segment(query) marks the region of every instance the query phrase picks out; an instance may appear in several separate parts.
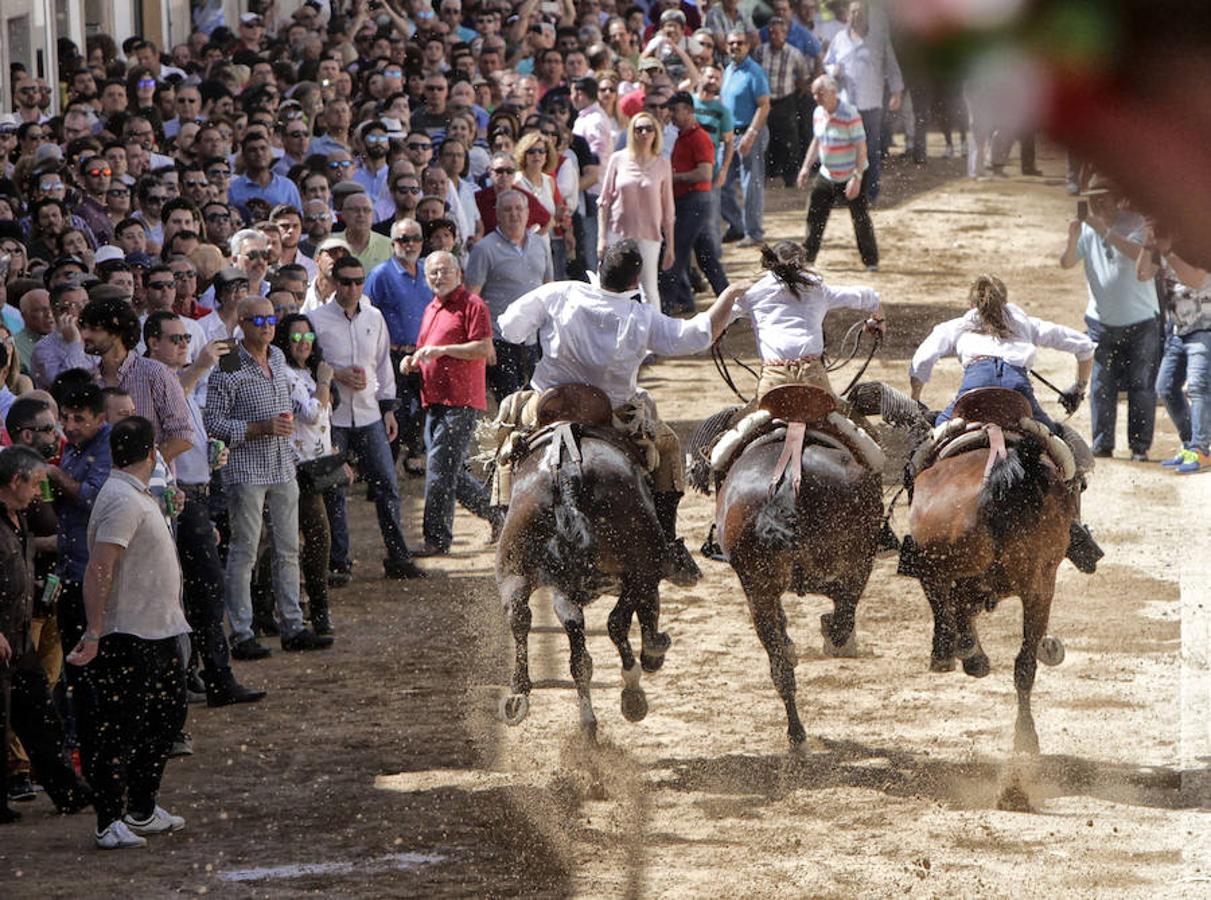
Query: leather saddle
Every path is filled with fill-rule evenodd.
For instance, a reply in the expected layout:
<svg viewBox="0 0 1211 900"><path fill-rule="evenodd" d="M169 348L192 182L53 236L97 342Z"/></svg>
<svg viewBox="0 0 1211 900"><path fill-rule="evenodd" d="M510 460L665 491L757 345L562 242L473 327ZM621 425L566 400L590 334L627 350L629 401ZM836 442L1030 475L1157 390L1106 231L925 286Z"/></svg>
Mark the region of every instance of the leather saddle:
<svg viewBox="0 0 1211 900"><path fill-rule="evenodd" d="M785 473L789 474L793 492L797 498L801 482L803 449L809 424L818 427L825 425L830 414L836 410L836 402L832 395L822 389L808 385L789 384L773 388L760 400L759 407L770 413L773 419L785 422L787 430L782 451L776 463L770 482L770 495L774 494Z"/></svg>
<svg viewBox="0 0 1211 900"><path fill-rule="evenodd" d="M969 422L978 422L1017 430L1021 419L1034 417L1031 406L1026 397L1014 390L995 387L987 387L974 389L963 394L957 400L952 414L954 418L961 418Z"/></svg>
<svg viewBox="0 0 1211 900"><path fill-rule="evenodd" d="M613 406L607 394L597 387L586 384L567 384L544 390L536 404L536 427L534 431L515 441L512 455L515 460L520 460L551 444L553 440L559 440L569 455L579 462L579 452L576 445L586 435L608 442L624 452L642 469L647 458L635 443L613 426Z"/></svg>

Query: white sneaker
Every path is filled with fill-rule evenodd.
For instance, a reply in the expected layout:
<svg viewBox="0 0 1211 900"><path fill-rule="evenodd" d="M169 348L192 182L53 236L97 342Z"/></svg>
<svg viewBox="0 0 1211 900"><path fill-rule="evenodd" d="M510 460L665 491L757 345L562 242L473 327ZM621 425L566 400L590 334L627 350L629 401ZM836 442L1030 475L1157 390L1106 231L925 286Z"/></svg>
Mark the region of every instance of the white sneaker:
<svg viewBox="0 0 1211 900"><path fill-rule="evenodd" d="M143 821L136 820L128 814L123 817L123 821L128 828L137 835L156 835L179 831L185 827L185 818L171 814L157 805L151 816Z"/></svg>
<svg viewBox="0 0 1211 900"><path fill-rule="evenodd" d="M107 850L128 849L145 847L147 843L146 839L133 833L122 820L114 820L103 831L95 833L95 842L98 849Z"/></svg>

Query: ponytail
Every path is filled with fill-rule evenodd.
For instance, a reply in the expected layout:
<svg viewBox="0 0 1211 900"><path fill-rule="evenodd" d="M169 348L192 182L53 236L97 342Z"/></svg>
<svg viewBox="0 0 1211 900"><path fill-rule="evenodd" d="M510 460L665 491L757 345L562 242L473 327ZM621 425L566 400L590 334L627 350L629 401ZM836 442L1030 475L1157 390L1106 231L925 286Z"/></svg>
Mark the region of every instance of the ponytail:
<svg viewBox="0 0 1211 900"><path fill-rule="evenodd" d="M993 275L981 274L973 283L969 293L969 302L977 312L980 324L978 330L983 333L1006 339L1012 337L1013 333L1006 320L1005 311L1008 298L1007 288L1001 280Z"/></svg>
<svg viewBox="0 0 1211 900"><path fill-rule="evenodd" d="M821 284L822 278L810 268L806 258L806 252L802 245L784 240L773 245L763 244L761 248L761 267L771 272L797 299L801 299L801 290Z"/></svg>

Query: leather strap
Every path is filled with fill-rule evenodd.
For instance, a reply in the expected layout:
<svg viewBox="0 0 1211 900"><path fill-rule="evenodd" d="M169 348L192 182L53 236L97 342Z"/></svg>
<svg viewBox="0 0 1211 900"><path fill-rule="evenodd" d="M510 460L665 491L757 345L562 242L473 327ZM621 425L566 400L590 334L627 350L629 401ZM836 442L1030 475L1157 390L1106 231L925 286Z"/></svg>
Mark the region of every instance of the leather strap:
<svg viewBox="0 0 1211 900"><path fill-rule="evenodd" d="M1007 451L1004 433L1001 427L995 424L988 424L983 427L989 438L989 452L984 471L984 478L987 479L997 462L1007 458Z"/></svg>
<svg viewBox="0 0 1211 900"><path fill-rule="evenodd" d="M806 422L792 422L787 424L787 429L782 452L777 461L771 480L769 491L771 498L776 491L784 474L789 469L793 493L797 498L801 481L803 448L806 431ZM792 459L796 465L791 466Z"/></svg>

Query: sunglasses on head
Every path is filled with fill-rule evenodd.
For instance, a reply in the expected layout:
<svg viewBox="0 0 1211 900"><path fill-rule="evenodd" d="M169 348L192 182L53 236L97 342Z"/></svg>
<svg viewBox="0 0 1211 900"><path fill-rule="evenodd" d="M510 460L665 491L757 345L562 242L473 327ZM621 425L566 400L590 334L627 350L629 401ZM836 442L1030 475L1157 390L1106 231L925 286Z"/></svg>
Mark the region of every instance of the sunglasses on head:
<svg viewBox="0 0 1211 900"><path fill-rule="evenodd" d="M309 332L295 332L290 335L290 340L294 343L299 343L304 341L309 344L314 343L316 339L316 335L315 332L307 331Z"/></svg>
<svg viewBox="0 0 1211 900"><path fill-rule="evenodd" d="M163 337L170 341L177 346L188 345L191 341L193 335L186 333L182 334L164 335Z"/></svg>
<svg viewBox="0 0 1211 900"><path fill-rule="evenodd" d="M338 283L343 286L349 287L347 286L362 285L365 281L365 276L360 277L342 277L338 279Z"/></svg>
<svg viewBox="0 0 1211 900"><path fill-rule="evenodd" d="M278 319L276 315L256 315L242 318L241 322L251 323L256 327L276 326Z"/></svg>

